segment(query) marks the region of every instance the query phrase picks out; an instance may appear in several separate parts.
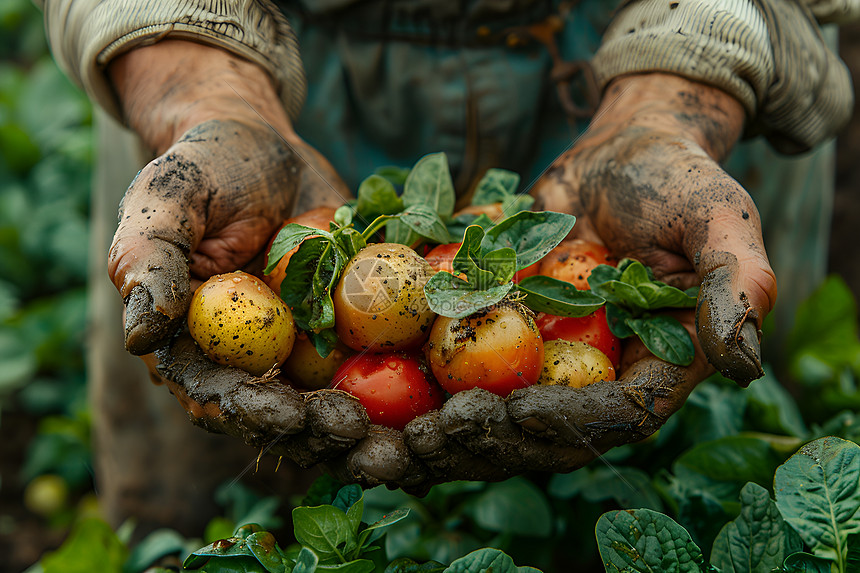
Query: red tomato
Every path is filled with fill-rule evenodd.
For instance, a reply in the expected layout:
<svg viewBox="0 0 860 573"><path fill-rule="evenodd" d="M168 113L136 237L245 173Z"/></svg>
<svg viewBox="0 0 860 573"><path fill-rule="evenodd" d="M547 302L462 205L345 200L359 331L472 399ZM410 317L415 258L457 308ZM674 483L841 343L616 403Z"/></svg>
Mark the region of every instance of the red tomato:
<svg viewBox="0 0 860 573"><path fill-rule="evenodd" d="M345 391L357 398L366 410L371 423L382 425L401 430L414 418L442 406L444 399L442 390L420 363L418 357L404 353L393 353L371 354L367 353L355 356L347 360L337 371L330 387Z"/></svg>
<svg viewBox="0 0 860 573"><path fill-rule="evenodd" d="M579 290L590 290L587 280L593 268L601 264L617 266L617 259L611 256L609 251L604 245L578 239L562 242L540 261L539 274L547 276L572 283Z"/></svg>
<svg viewBox="0 0 860 573"><path fill-rule="evenodd" d="M453 260L462 243L451 243L437 246L424 256L434 270L439 271L446 271L453 274ZM517 283L524 278L538 274L540 262L538 262L516 272L513 278L513 282ZM465 276L461 273L457 276L465 280Z"/></svg>
<svg viewBox="0 0 860 573"><path fill-rule="evenodd" d="M585 317L562 317L545 314L539 315L536 322L544 341L561 339L571 342L584 342L604 353L611 361L615 369L619 369L621 356L621 340L611 332L607 323L605 306Z"/></svg>
<svg viewBox="0 0 860 573"><path fill-rule="evenodd" d="M453 393L479 387L504 397L514 390L534 384L540 376L544 357L543 341L530 312L518 303L503 303L460 319L455 319L441 316L436 319L431 330L429 341L425 347L428 361L435 377L446 391Z"/></svg>

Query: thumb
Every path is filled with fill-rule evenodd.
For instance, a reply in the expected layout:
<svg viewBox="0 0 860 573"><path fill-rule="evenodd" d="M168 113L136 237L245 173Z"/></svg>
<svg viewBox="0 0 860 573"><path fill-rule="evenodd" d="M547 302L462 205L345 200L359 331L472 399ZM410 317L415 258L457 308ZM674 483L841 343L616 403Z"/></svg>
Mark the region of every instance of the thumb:
<svg viewBox="0 0 860 573"><path fill-rule="evenodd" d="M689 255L702 282L696 309L696 326L700 344L707 358L720 373L744 386L763 375L760 344L762 322L774 305L777 291L776 280L764 248L758 211L747 193L736 182L728 189L722 185L719 194L725 200L710 203L704 217L698 217L700 223L692 228Z"/></svg>

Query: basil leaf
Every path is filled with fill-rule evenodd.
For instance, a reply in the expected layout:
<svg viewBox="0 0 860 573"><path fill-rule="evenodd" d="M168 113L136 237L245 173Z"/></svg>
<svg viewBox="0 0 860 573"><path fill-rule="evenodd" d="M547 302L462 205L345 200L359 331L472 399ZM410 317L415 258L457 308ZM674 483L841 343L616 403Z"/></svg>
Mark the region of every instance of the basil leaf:
<svg viewBox="0 0 860 573"><path fill-rule="evenodd" d="M582 317L592 313L605 303L604 299L589 291L580 291L570 283L546 276L536 275L522 279L516 287L527 295L524 302L532 310L558 316L575 317Z"/></svg>
<svg viewBox="0 0 860 573"><path fill-rule="evenodd" d="M388 222L385 229L385 242L392 243L396 243L410 246L420 240L420 236L400 220L395 219Z"/></svg>
<svg viewBox="0 0 860 573"><path fill-rule="evenodd" d="M347 261L341 250L330 242L329 247L330 253L323 252L320 262L313 276L312 286L311 317L309 321L310 330L316 331L334 327L335 319L334 307L331 293L335 288L341 272Z"/></svg>
<svg viewBox="0 0 860 573"><path fill-rule="evenodd" d="M530 266L542 258L565 238L575 224L575 216L560 213L524 211L505 219L487 231L481 243L481 252L488 252L505 247L513 248L517 253L517 270Z"/></svg>
<svg viewBox="0 0 860 573"><path fill-rule="evenodd" d="M411 169L397 166L382 166L375 169L374 173L390 181L393 185L400 186L404 185Z"/></svg>
<svg viewBox="0 0 860 573"><path fill-rule="evenodd" d="M638 286L641 284L650 282L651 280L645 266L640 261L630 260L621 271L620 281L632 286Z"/></svg>
<svg viewBox="0 0 860 573"><path fill-rule="evenodd" d="M624 307L629 308L635 312L648 310L650 308L647 301L637 288L624 282L617 280L612 280L597 284L593 284L589 281L592 292L612 303Z"/></svg>
<svg viewBox="0 0 860 573"><path fill-rule="evenodd" d="M511 282L481 290L477 290L469 283L445 271L439 271L425 284L424 291L430 308L437 314L451 318L463 318L477 311L497 303L503 299L514 286Z"/></svg>
<svg viewBox="0 0 860 573"><path fill-rule="evenodd" d="M619 281L621 277L621 271L617 268L610 265L601 264L592 269L591 273L587 279L587 281L592 290L594 290L596 285L599 285L611 281Z"/></svg>
<svg viewBox="0 0 860 573"><path fill-rule="evenodd" d="M636 333L649 351L662 360L678 365L686 366L692 363L695 355L695 348L688 332L675 318L659 315L646 318L630 318L625 321L627 326Z"/></svg>
<svg viewBox="0 0 860 573"><path fill-rule="evenodd" d="M364 248L367 244L362 234L357 230L350 227L342 229L339 235L340 241L344 248L347 258L350 259L356 255L360 250Z"/></svg>
<svg viewBox="0 0 860 573"><path fill-rule="evenodd" d="M308 237L315 235L322 236L330 241L334 241L334 237L328 232L294 223L290 223L282 228L278 233L274 240L269 252L269 262L264 271L265 275L271 273L277 265L280 259L300 244Z"/></svg>
<svg viewBox="0 0 860 573"><path fill-rule="evenodd" d="M356 209L359 215L367 221L371 221L380 215L387 215L399 213L404 207L404 202L398 195L392 183L388 180L379 175L371 175L361 182L357 194L357 204Z"/></svg>
<svg viewBox="0 0 860 573"><path fill-rule="evenodd" d="M510 282L515 274L517 269L517 254L513 249L505 247L488 253L481 259L480 264L483 269L493 274L495 281L500 284Z"/></svg>
<svg viewBox="0 0 860 573"><path fill-rule="evenodd" d="M671 286L656 281L640 284L636 287L639 292L647 302L649 309L670 308L695 308L698 289L692 297L686 292Z"/></svg>
<svg viewBox="0 0 860 573"><path fill-rule="evenodd" d="M490 217L483 213L479 215L469 213L459 215L450 221L447 228L453 242L461 242L467 227L471 225L479 226L485 230L493 226L494 222Z"/></svg>
<svg viewBox="0 0 860 573"><path fill-rule="evenodd" d="M635 333L626 323L627 319L632 319L633 315L628 311L612 303L606 303L606 313L607 323L612 333L619 338L627 338L635 335Z"/></svg>
<svg viewBox="0 0 860 573"><path fill-rule="evenodd" d="M339 342L338 336L333 328L329 328L319 331L321 332L306 331L306 334L313 343L317 352L321 358L325 358L336 348Z"/></svg>
<svg viewBox="0 0 860 573"><path fill-rule="evenodd" d="M285 277L281 284L281 297L291 309L296 324L300 329L308 331L312 330L309 325L311 317L311 302L313 298L313 279L323 253L331 243L324 237L312 237L302 242L297 252L292 255L286 270Z"/></svg>
<svg viewBox="0 0 860 573"><path fill-rule="evenodd" d="M353 549L357 541L346 515L343 511L329 505L313 507L300 506L293 509L292 516L295 537L297 541L317 553L323 562L330 557L336 557L339 552L346 553Z"/></svg>
<svg viewBox="0 0 860 573"><path fill-rule="evenodd" d="M521 180L519 173L496 168L490 168L485 173L476 186L471 202L472 205L488 205L502 202L514 196Z"/></svg>
<svg viewBox="0 0 860 573"><path fill-rule="evenodd" d="M444 153L435 153L424 156L414 165L405 182L402 197L403 204L407 207L420 204L431 207L442 219L448 219L453 213L456 198L447 157Z"/></svg>
<svg viewBox="0 0 860 573"><path fill-rule="evenodd" d="M319 557L310 549L306 547L302 547L297 556L291 573L312 573L316 571L319 563Z"/></svg>
<svg viewBox="0 0 860 573"><path fill-rule="evenodd" d="M452 267L455 273L463 273L473 288L481 289L492 285L495 277L492 272L485 270L479 265L481 245L485 233L481 227L474 225L467 228L461 245L452 262Z"/></svg>
<svg viewBox="0 0 860 573"><path fill-rule="evenodd" d="M341 227L345 227L352 224L355 210L351 205L342 205L335 211L334 218L334 222Z"/></svg>
<svg viewBox="0 0 860 573"><path fill-rule="evenodd" d="M427 205L418 204L409 206L399 216L399 220L417 234L440 244L446 244L451 242L451 238L445 225L437 212Z"/></svg>
<svg viewBox="0 0 860 573"><path fill-rule="evenodd" d="M597 522L595 529L599 551L606 570L625 571L672 571L680 573L700 573L705 570L704 558L700 549L693 540L688 531L669 517L661 513L647 509L609 511L603 514Z"/></svg>
<svg viewBox="0 0 860 573"><path fill-rule="evenodd" d="M520 212L530 210L535 201L534 197L526 194L520 194L506 199L502 204L502 217L505 218L512 216Z"/></svg>
<svg viewBox="0 0 860 573"><path fill-rule="evenodd" d="M799 551L786 557L782 569L776 570L785 573L832 573L833 569L833 561L804 552Z"/></svg>

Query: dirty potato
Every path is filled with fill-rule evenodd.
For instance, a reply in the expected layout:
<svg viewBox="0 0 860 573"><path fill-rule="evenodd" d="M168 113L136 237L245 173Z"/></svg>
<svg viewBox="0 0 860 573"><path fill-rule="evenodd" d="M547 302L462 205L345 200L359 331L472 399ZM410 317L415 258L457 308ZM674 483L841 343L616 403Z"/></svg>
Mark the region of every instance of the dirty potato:
<svg viewBox="0 0 860 573"><path fill-rule="evenodd" d="M373 243L361 250L345 267L333 296L335 315L335 328L340 340L352 349L378 352L418 348L429 334L429 329L436 315L430 308L424 294L424 286L434 272L428 263L413 250L404 245L389 243Z"/></svg>
<svg viewBox="0 0 860 573"><path fill-rule="evenodd" d="M542 371L538 383L546 385L565 385L578 388L603 380L615 380L615 370L610 359L599 350L583 342L573 342L560 339L544 342L544 359Z"/></svg>
<svg viewBox="0 0 860 573"><path fill-rule="evenodd" d="M293 348L296 332L292 315L288 307L272 290L256 277L240 271L212 277L198 288L192 298L188 316L188 324L191 335L211 360L220 364L238 367L256 376L261 376L285 360Z"/></svg>

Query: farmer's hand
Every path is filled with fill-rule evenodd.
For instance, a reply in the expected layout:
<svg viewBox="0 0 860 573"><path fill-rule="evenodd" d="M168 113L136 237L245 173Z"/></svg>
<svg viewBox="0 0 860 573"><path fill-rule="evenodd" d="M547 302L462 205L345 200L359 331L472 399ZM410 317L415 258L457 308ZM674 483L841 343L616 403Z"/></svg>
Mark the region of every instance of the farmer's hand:
<svg viewBox="0 0 860 573"><path fill-rule="evenodd" d="M159 157L144 167L126 192L120 211L119 225L110 251L109 272L126 305L125 340L128 351L140 355L156 352L147 363L156 367L197 425L236 436L254 445L269 444L287 434L301 433L291 442L312 441L311 447L293 448L307 465L330 449L347 447L367 431L366 415L348 401L342 408L344 416L320 421L321 412L343 398L336 396L310 403L291 388L276 382L263 383L238 369L218 366L206 359L186 334L175 336L183 327L194 287L212 275L260 265L262 250L287 217L321 205L340 206L349 193L328 163L296 136L269 77L261 68L219 49L184 41L166 41L132 51L112 63L109 71L128 123Z"/></svg>
<svg viewBox="0 0 860 573"><path fill-rule="evenodd" d="M401 471L391 481L419 491L430 483L458 479L501 479L528 470L569 471L582 466L610 448L647 437L682 406L694 387L716 368L743 386L762 375L759 342L760 323L773 306L777 287L764 250L758 213L750 196L718 165L741 134L745 114L739 103L722 91L672 75L652 74L618 79L610 88L590 128L571 150L558 159L536 186L537 208L576 214L575 236L604 243L618 256L635 258L652 267L657 279L681 288L702 284L696 311L673 311L693 336L697 357L689 367L674 366L651 356L640 343L626 343L620 379L576 389L559 386L534 386L513 392L506 400L482 390L458 393L439 412L420 417L407 426L403 437L379 432L358 445L396 457L402 441L420 462L390 464ZM365 457L352 453L340 460L341 476L373 484L381 473Z"/></svg>

